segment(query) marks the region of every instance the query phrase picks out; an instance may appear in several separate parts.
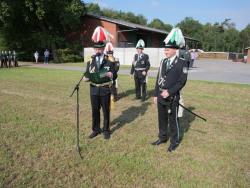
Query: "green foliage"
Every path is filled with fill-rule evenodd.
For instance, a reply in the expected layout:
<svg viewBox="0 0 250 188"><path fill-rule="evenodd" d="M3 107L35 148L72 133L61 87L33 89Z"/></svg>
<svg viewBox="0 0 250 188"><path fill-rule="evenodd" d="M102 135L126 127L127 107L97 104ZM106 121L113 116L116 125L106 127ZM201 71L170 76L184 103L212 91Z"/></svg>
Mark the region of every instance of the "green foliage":
<svg viewBox="0 0 250 188"><path fill-rule="evenodd" d="M57 63L62 63L75 62L79 62L83 61L83 58L79 55L75 54L71 49L68 48L64 49L58 49L53 52L56 53L57 59L58 60L53 62Z"/></svg>
<svg viewBox="0 0 250 188"><path fill-rule="evenodd" d="M202 27L203 27L201 23L198 22L200 21L194 20L194 19L190 17L186 17L184 20L177 24L177 28L178 26L182 31L185 36L188 36L196 39L200 41L201 41L203 32L202 31Z"/></svg>
<svg viewBox="0 0 250 188"><path fill-rule="evenodd" d="M0 51L3 50L7 49L6 48L6 43L4 38L3 35L2 31L0 29Z"/></svg>
<svg viewBox="0 0 250 188"><path fill-rule="evenodd" d="M7 41L8 48L17 50L22 51L27 51L27 53L31 53L35 49L41 49L48 48L52 51L57 48L65 48L68 44L66 38L67 34L80 28L81 21L80 19L83 14L85 9L84 4L81 0L22 0L16 1L2 0L0 4L0 25L3 32L3 36L6 42Z"/></svg>
<svg viewBox="0 0 250 188"><path fill-rule="evenodd" d="M166 24L162 21L159 19L153 19L148 25L148 26L153 28L160 29L170 32L171 28L172 30L172 25L168 24Z"/></svg>
<svg viewBox="0 0 250 188"><path fill-rule="evenodd" d="M223 22L219 23L217 22L213 24L209 23L207 23L203 25L201 24L196 20L190 17L186 17L184 20L177 24L177 26L181 28L184 34L185 35L197 39L202 42L201 43L203 50L208 51L219 51L238 52L242 52L246 46L250 46L250 25L240 32L239 31L235 29L235 24L231 22L230 23L230 19L225 19Z"/></svg>
<svg viewBox="0 0 250 188"><path fill-rule="evenodd" d="M240 41L243 49L249 47L250 47L250 24L248 24L245 29L242 30L239 35L240 37Z"/></svg>
<svg viewBox="0 0 250 188"><path fill-rule="evenodd" d="M17 57L19 61L33 61L33 57L34 59L33 54L35 52L31 53L33 52L28 53L27 51L18 51Z"/></svg>
<svg viewBox="0 0 250 188"><path fill-rule="evenodd" d="M93 3L89 3L86 8L87 8L88 13L95 14L96 15L100 15L98 16L102 15L101 9L100 8L98 4ZM112 9L111 12L113 11Z"/></svg>
<svg viewBox="0 0 250 188"><path fill-rule="evenodd" d="M225 30L223 38L224 47L223 51L227 51L231 52L234 51L238 51L238 52L241 50L236 48L240 45L239 38L239 33L236 29L232 28L231 28L227 30Z"/></svg>
<svg viewBox="0 0 250 188"><path fill-rule="evenodd" d="M131 12L127 12L117 11L109 8L105 8L101 9L98 4L93 3L89 3L86 8L87 8L87 12L90 13L101 16L105 16L110 18L119 19L134 23L143 25L147 25L147 20L143 15L139 14L140 15L135 15L135 14Z"/></svg>

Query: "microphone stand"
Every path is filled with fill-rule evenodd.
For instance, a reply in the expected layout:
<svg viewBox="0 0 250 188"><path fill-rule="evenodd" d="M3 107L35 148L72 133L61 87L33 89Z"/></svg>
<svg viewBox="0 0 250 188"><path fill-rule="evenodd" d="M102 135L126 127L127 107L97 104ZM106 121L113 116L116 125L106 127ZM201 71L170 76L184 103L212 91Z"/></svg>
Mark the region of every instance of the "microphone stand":
<svg viewBox="0 0 250 188"><path fill-rule="evenodd" d="M75 92L76 90L77 92L77 107L76 105L77 111L77 135L76 133L77 138L76 149L82 159L82 157L80 152L79 139L79 88L80 84L84 77L84 73L81 78L77 84L76 84L72 93L70 96L71 98Z"/></svg>

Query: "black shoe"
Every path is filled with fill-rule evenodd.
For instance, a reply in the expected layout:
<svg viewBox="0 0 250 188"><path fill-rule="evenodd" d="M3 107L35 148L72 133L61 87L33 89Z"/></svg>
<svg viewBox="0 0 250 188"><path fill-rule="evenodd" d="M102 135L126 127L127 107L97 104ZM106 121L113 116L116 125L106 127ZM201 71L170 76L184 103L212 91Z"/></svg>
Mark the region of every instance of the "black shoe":
<svg viewBox="0 0 250 188"><path fill-rule="evenodd" d="M110 139L110 133L108 131L104 131L106 132L103 132L104 138L105 139Z"/></svg>
<svg viewBox="0 0 250 188"><path fill-rule="evenodd" d="M158 139L158 140L150 144L155 145L159 145L163 143L166 143L167 141L168 140L164 140Z"/></svg>
<svg viewBox="0 0 250 188"><path fill-rule="evenodd" d="M170 145L167 151L170 152L174 151L178 146L180 144L177 143L175 144L170 144Z"/></svg>
<svg viewBox="0 0 250 188"><path fill-rule="evenodd" d="M92 132L89 136L90 140L91 139L95 137L99 134L101 133L99 132Z"/></svg>
<svg viewBox="0 0 250 188"><path fill-rule="evenodd" d="M138 100L142 98L140 96L136 96L135 100L136 99Z"/></svg>

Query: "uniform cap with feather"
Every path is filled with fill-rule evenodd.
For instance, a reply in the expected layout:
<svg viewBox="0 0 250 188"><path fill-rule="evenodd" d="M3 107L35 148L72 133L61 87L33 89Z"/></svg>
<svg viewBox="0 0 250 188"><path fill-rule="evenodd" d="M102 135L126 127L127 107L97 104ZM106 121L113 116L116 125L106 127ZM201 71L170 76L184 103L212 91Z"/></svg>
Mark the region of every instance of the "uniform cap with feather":
<svg viewBox="0 0 250 188"><path fill-rule="evenodd" d="M140 48L138 49L142 49L145 48L145 44L143 40L141 39L137 42L136 49Z"/></svg>
<svg viewBox="0 0 250 188"><path fill-rule="evenodd" d="M101 48L105 47L105 46L107 39L108 39L106 30L103 27L99 26L94 30L94 32L92 36L92 40L94 43L94 48Z"/></svg>
<svg viewBox="0 0 250 188"><path fill-rule="evenodd" d="M178 28L173 28L164 41L164 44L165 48L174 48L178 49L184 46L185 46L185 40L181 30Z"/></svg>
<svg viewBox="0 0 250 188"><path fill-rule="evenodd" d="M104 50L106 54L113 54L113 46L111 42L108 42L106 45L105 50Z"/></svg>

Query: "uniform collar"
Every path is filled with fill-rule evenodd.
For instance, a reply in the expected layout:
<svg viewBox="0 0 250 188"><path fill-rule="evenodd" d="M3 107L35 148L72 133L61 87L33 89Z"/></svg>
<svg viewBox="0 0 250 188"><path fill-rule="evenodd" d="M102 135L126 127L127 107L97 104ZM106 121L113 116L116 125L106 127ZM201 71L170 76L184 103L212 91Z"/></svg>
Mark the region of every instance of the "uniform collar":
<svg viewBox="0 0 250 188"><path fill-rule="evenodd" d="M172 64L177 56L175 55L169 58L170 62L170 66Z"/></svg>
<svg viewBox="0 0 250 188"><path fill-rule="evenodd" d="M139 54L138 52L138 57L141 58L143 56L143 52Z"/></svg>

